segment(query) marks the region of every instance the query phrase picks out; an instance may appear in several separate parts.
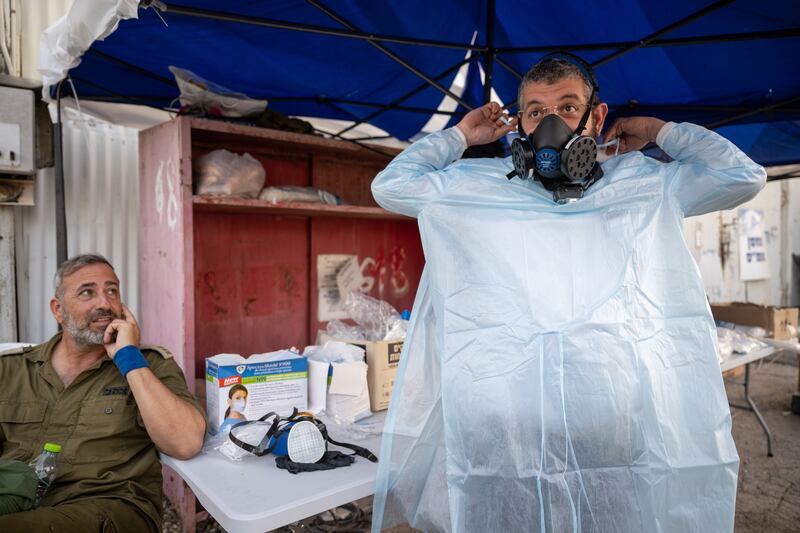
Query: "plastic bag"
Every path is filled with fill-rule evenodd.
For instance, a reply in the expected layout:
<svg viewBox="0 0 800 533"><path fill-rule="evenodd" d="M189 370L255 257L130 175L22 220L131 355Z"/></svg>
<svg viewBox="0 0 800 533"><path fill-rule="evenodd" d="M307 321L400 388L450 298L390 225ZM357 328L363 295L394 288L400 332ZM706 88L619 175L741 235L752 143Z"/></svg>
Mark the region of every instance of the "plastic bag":
<svg viewBox="0 0 800 533"><path fill-rule="evenodd" d="M382 433L387 411L376 412L367 417L354 422L348 422L324 412L316 416L325 424L329 434L333 439L342 442L362 441L371 438L380 436Z"/></svg>
<svg viewBox="0 0 800 533"><path fill-rule="evenodd" d="M267 201L274 204L281 202L294 202L319 203L333 205L341 205L341 201L339 197L331 193L324 190L312 187L281 186L265 187L259 195L259 199Z"/></svg>
<svg viewBox="0 0 800 533"><path fill-rule="evenodd" d="M263 187L266 175L263 167L259 161L247 153L240 155L219 148L197 159L194 166L196 189L195 193L199 195L234 196L245 198L256 198Z"/></svg>
<svg viewBox="0 0 800 533"><path fill-rule="evenodd" d="M180 93L180 101L182 106L198 108L208 115L231 117L243 117L261 113L269 103L265 100L255 100L242 93L232 91L215 83L208 81L188 70L173 66L169 66L169 70L174 74Z"/></svg>
<svg viewBox="0 0 800 533"><path fill-rule="evenodd" d="M718 325L717 330L720 358L723 361L727 359L734 353L741 354L746 354L759 349L767 347L767 344L747 334L742 330L738 328L719 327ZM760 328L746 328L749 329L762 329Z"/></svg>
<svg viewBox="0 0 800 533"><path fill-rule="evenodd" d="M405 337L408 321L403 320L398 312L386 301L378 300L360 292L353 291L347 294L343 306L351 318L363 328L365 339L369 341L392 340L399 340Z"/></svg>
<svg viewBox="0 0 800 533"><path fill-rule="evenodd" d="M335 339L356 340L367 340L365 329L361 326L349 324L343 321L337 320L332 320L328 322L326 330L328 336Z"/></svg>
<svg viewBox="0 0 800 533"><path fill-rule="evenodd" d="M235 462L240 462L249 457L257 457L237 445L230 438L229 431L224 431L212 436L208 436L206 441L202 449L202 453L209 454L214 454L219 453L228 459ZM235 430L235 434L239 439L248 444L255 446L259 444L270 428L271 424L266 422L253 422Z"/></svg>

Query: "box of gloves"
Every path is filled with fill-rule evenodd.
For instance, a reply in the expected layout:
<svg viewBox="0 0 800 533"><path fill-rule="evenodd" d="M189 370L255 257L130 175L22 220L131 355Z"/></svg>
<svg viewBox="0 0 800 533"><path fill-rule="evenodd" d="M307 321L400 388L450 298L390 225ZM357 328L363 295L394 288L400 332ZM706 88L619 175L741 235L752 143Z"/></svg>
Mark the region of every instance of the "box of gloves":
<svg viewBox="0 0 800 533"><path fill-rule="evenodd" d="M281 350L275 352L251 355L247 359L238 354L219 354L206 359L206 393L209 433L216 433L228 430L238 422L257 419L269 412L275 412L284 416L291 414L293 409L306 410L308 401L308 376L309 370L307 358L292 350Z"/></svg>

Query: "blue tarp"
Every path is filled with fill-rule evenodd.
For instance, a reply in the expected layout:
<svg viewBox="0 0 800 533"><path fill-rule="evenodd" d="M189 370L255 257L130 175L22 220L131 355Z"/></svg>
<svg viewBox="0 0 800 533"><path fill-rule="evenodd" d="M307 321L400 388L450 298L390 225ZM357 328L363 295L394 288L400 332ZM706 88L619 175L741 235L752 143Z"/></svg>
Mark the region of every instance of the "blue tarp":
<svg viewBox="0 0 800 533"><path fill-rule="evenodd" d="M691 22L657 36L653 45L633 50L596 67L602 98L611 106L611 116L644 114L705 125L800 96L800 5L794 0L738 0L734 2L622 0L613 2L541 0L527 2L496 0L493 37L497 58L521 75L548 49L569 49L594 63L708 7L724 4ZM363 39L359 39L209 19L167 11L162 14L167 27L152 9L139 9L139 19L121 21L118 29L103 41L96 41L71 74L80 97L123 101L130 98L159 108L173 103L179 92L167 67L174 64L250 97L270 99L270 107L287 114L351 120L366 117L377 110L370 104L388 104L421 86L425 87L400 105L429 110L438 108L444 95ZM310 2L282 0L261 1L163 0L168 7L183 7L344 30L342 19L362 32L483 46L488 44L487 0L412 0L381 2L325 0L323 5L342 18L338 21ZM719 130L764 165L800 161L800 97L796 102L746 116ZM452 70L438 81L449 88L455 76L454 66L468 55L464 49L381 42L383 46L431 78ZM389 109L369 121L402 140L417 134L430 117L430 113ZM463 99L473 107L482 104L481 76L478 69L487 59L474 51ZM515 100L519 79L495 61L493 71L493 86L505 104ZM744 33L754 38L738 40L688 39ZM535 51L505 51L513 47L542 47ZM321 97L337 100L331 104L315 100Z"/></svg>

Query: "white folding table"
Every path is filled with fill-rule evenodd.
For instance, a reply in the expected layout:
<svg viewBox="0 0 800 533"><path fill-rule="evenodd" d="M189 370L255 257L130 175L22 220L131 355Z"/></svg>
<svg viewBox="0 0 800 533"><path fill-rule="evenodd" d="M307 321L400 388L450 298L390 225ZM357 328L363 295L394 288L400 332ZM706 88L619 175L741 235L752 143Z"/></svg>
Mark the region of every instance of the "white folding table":
<svg viewBox="0 0 800 533"><path fill-rule="evenodd" d="M733 403L729 403L731 407L752 411L766 434L767 438L768 456L773 457L772 443L773 437L765 421L752 398L750 396L750 364L763 359L771 355L778 353L780 349L773 346L768 346L745 354L737 354L733 355L721 363L721 371L728 371L743 365L745 366L745 376L743 382L728 380L730 382L742 385L744 386L745 399L748 405L741 405Z"/></svg>
<svg viewBox="0 0 800 533"><path fill-rule="evenodd" d="M378 465L358 456L351 466L324 471L306 472L295 475L276 467L274 456L249 457L238 463L225 458L222 454L215 452L199 455L189 460L178 460L161 453L161 462L175 470L187 483L203 506L228 533L263 533L373 494ZM367 448L378 456L380 451L380 436L351 442Z"/></svg>

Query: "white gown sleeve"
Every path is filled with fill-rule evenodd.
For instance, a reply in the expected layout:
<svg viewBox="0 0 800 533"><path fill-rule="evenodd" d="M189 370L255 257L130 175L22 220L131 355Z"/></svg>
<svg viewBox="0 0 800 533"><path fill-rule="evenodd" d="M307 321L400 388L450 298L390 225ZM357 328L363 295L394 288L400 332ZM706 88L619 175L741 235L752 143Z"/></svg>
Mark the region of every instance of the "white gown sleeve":
<svg viewBox="0 0 800 533"><path fill-rule="evenodd" d="M433 133L416 142L401 153L381 172L377 175L372 184L372 193L378 204L385 209L412 217L416 217L426 204L438 198L445 192L449 179L453 179L452 173L448 174L446 167L459 158L467 147L466 139L458 128L454 127L439 132Z"/></svg>
<svg viewBox="0 0 800 533"><path fill-rule="evenodd" d="M766 184L766 170L753 161L731 142L714 132L690 123L667 123L659 132L656 142L675 161L669 164L674 170L670 177L669 191L673 194L687 217L725 209L729 209L753 198Z"/></svg>

